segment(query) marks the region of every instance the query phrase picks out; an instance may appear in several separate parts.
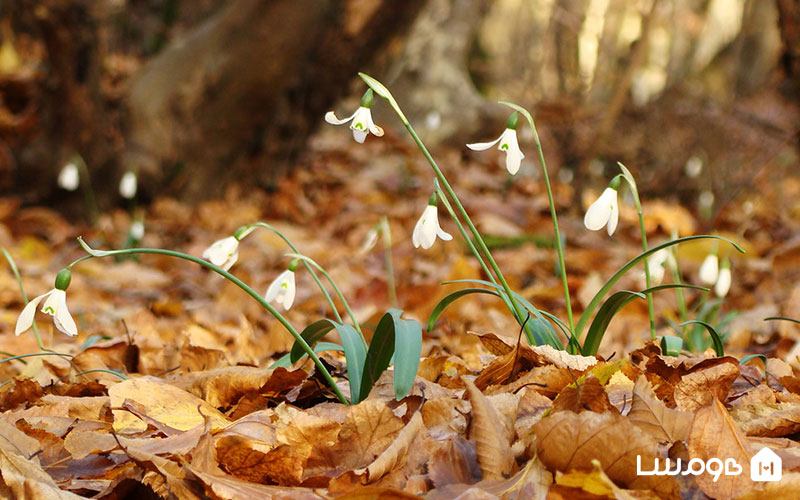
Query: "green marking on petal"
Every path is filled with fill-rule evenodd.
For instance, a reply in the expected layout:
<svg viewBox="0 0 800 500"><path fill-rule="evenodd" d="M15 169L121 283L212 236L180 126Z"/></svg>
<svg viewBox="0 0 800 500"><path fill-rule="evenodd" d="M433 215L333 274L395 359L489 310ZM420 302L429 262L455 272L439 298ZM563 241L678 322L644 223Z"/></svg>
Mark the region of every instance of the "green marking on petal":
<svg viewBox="0 0 800 500"><path fill-rule="evenodd" d="M42 311L48 314L54 315L55 313L55 311L53 307L49 306L45 308Z"/></svg>
<svg viewBox="0 0 800 500"><path fill-rule="evenodd" d="M354 127L360 130L365 130L365 126L361 123L359 122L354 124Z"/></svg>
<svg viewBox="0 0 800 500"><path fill-rule="evenodd" d="M506 151L509 149L509 145L507 143L503 143L502 145L501 143L500 149Z"/></svg>
<svg viewBox="0 0 800 500"><path fill-rule="evenodd" d="M280 286L281 288L288 289L288 284L286 283L282 283Z"/></svg>

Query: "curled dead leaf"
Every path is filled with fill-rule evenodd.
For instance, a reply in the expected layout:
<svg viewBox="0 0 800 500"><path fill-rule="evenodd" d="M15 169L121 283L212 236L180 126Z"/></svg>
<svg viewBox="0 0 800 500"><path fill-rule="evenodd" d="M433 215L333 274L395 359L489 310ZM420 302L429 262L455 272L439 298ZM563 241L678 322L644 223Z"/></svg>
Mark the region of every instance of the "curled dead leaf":
<svg viewBox="0 0 800 500"><path fill-rule="evenodd" d="M640 376L634 385L631 408L627 416L632 423L661 442L670 443L687 440L693 417L690 413L668 408L656 396L650 384L644 376Z"/></svg>
<svg viewBox="0 0 800 500"><path fill-rule="evenodd" d="M469 433L470 439L476 442L477 458L485 479L508 477L512 472L515 465L514 456L511 449L507 431L495 409L470 379L463 378L466 389L466 394L472 406L472 415Z"/></svg>

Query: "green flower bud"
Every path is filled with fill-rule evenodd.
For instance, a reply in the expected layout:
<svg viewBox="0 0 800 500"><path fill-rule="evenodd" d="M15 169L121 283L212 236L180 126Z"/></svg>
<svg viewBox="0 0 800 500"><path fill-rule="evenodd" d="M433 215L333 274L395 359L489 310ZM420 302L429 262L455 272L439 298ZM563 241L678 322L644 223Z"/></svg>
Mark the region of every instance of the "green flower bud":
<svg viewBox="0 0 800 500"><path fill-rule="evenodd" d="M512 130L516 130L518 123L518 121L519 113L515 111L516 112L512 113L508 120L507 124L507 128Z"/></svg>
<svg viewBox="0 0 800 500"><path fill-rule="evenodd" d="M55 288L63 291L67 290L71 280L71 274L70 270L66 269L62 269L57 275L55 281Z"/></svg>
<svg viewBox="0 0 800 500"><path fill-rule="evenodd" d="M368 88L367 90L362 97L361 102L361 107L367 108L371 108L374 99L373 98L373 92L371 88Z"/></svg>
<svg viewBox="0 0 800 500"><path fill-rule="evenodd" d="M428 205L433 206L438 206L438 194L435 192L434 192L429 199Z"/></svg>
<svg viewBox="0 0 800 500"><path fill-rule="evenodd" d="M237 241L239 241L249 234L254 228L246 225L240 227L235 231L234 236L235 237Z"/></svg>
<svg viewBox="0 0 800 500"><path fill-rule="evenodd" d="M291 261L288 267L288 270L294 272L297 270L299 264L299 260L297 259L295 259Z"/></svg>
<svg viewBox="0 0 800 500"><path fill-rule="evenodd" d="M611 188L617 191L618 191L621 184L622 179L622 175L617 175L610 181L609 186Z"/></svg>

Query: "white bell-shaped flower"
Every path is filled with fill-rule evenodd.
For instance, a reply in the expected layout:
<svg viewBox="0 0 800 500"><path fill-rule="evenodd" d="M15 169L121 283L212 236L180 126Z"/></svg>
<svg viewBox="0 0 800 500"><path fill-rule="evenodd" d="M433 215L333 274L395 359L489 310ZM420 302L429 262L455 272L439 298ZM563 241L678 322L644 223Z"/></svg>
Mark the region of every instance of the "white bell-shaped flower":
<svg viewBox="0 0 800 500"><path fill-rule="evenodd" d="M718 281L719 273L719 263L717 255L713 254L709 254L704 260L699 270L699 277L701 282L706 285L713 285Z"/></svg>
<svg viewBox="0 0 800 500"><path fill-rule="evenodd" d="M235 264L238 258L238 252L239 240L234 236L229 236L215 242L206 249L202 254L202 258L207 260L213 264L222 268L227 271Z"/></svg>
<svg viewBox="0 0 800 500"><path fill-rule="evenodd" d="M330 111L326 113L325 118L326 122L335 125L340 125L351 121L350 128L353 132L354 139L359 143L364 143L367 135L371 133L377 137L383 136L384 132L382 128L378 126L373 122L370 109L373 102L373 94L371 89L368 89L362 98L361 105L350 117L343 119L337 118L334 112Z"/></svg>
<svg viewBox="0 0 800 500"><path fill-rule="evenodd" d="M515 128L506 128L502 134L496 140L489 142L467 144L467 147L475 151L481 151L486 150L499 143L498 149L506 152L506 167L509 173L513 175L517 173L520 167L521 161L524 157L518 143L517 134Z"/></svg>
<svg viewBox="0 0 800 500"><path fill-rule="evenodd" d="M290 264L290 268L283 272L271 283L266 292L265 299L268 302L276 301L277 303L282 305L286 311L292 306L296 294L295 279L295 273Z"/></svg>
<svg viewBox="0 0 800 500"><path fill-rule="evenodd" d="M60 170L58 177L58 186L68 191L74 191L79 187L80 179L79 171L77 165L73 162L69 162Z"/></svg>
<svg viewBox="0 0 800 500"><path fill-rule="evenodd" d="M66 302L66 295L65 291L69 284L70 280L70 272L65 269L57 275L55 288L31 300L23 309L17 321L15 328L15 335L19 335L30 328L32 326L37 306L44 300L44 303L41 310L45 313L53 316L54 324L59 331L71 336L76 336L78 333L76 324L69 312Z"/></svg>
<svg viewBox="0 0 800 500"><path fill-rule="evenodd" d="M716 283L714 287L715 294L720 298L725 297L728 293L730 289L732 278L731 269L728 267L724 267L719 271L719 275Z"/></svg>
<svg viewBox="0 0 800 500"><path fill-rule="evenodd" d="M136 174L132 171L125 172L120 181L119 188L119 192L122 197L126 199L132 199L136 195L137 189L137 178Z"/></svg>
<svg viewBox="0 0 800 500"><path fill-rule="evenodd" d="M600 230L603 226L607 226L607 231L609 236L613 235L618 223L619 212L617 190L611 187L607 187L598 199L589 206L584 218L584 225L589 229L595 231Z"/></svg>
<svg viewBox="0 0 800 500"><path fill-rule="evenodd" d="M437 237L437 236L444 241L448 241L452 240L452 236L439 227L438 214L438 210L436 204L428 204L415 226L412 236L412 241L416 249L420 247L427 249L431 248Z"/></svg>

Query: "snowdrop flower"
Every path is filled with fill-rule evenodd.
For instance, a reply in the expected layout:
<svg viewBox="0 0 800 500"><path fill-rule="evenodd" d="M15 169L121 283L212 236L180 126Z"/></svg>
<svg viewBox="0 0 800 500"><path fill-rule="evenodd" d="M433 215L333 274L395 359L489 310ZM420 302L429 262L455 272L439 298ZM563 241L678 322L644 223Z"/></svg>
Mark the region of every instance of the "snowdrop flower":
<svg viewBox="0 0 800 500"><path fill-rule="evenodd" d="M650 284L651 287L658 286L663 281L666 271L667 265L674 266L675 264L674 258L668 249L661 249L654 253L647 259L648 263L651 281ZM646 277L644 271L642 271L637 274L637 282L642 289L646 288Z"/></svg>
<svg viewBox="0 0 800 500"><path fill-rule="evenodd" d="M77 165L74 162L70 161L61 170L58 176L58 186L68 191L74 191L79 187L80 177Z"/></svg>
<svg viewBox="0 0 800 500"><path fill-rule="evenodd" d="M726 259L723 263L722 268L719 270L719 274L714 289L716 296L722 298L726 296L730 289L732 277L731 273L730 264Z"/></svg>
<svg viewBox="0 0 800 500"><path fill-rule="evenodd" d="M71 274L69 270L63 269L57 275L54 288L46 293L35 298L29 302L22 311L17 321L15 329L15 335L19 335L30 328L32 326L37 306L44 300L44 303L41 310L45 313L53 316L54 324L59 331L71 336L75 336L78 334L77 327L67 308L65 291L68 287L71 279Z"/></svg>
<svg viewBox="0 0 800 500"><path fill-rule="evenodd" d="M591 204L586 213L584 219L584 225L589 229L595 231L600 230L603 226L607 226L607 231L609 236L613 235L618 223L619 211L618 205L617 190L621 181L619 177L615 177L597 200Z"/></svg>
<svg viewBox="0 0 800 500"><path fill-rule="evenodd" d="M277 303L282 305L286 311L292 306L296 294L295 279L295 274L298 264L298 260L293 260L289 265L288 269L280 274L270 285L266 291L265 298L267 302L277 301Z"/></svg>
<svg viewBox="0 0 800 500"><path fill-rule="evenodd" d="M414 229L412 236L412 240L415 248L429 249L435 241L437 236L444 241L448 241L452 240L452 236L440 228L438 220L438 196L434 193L430 198L427 206L423 212Z"/></svg>
<svg viewBox="0 0 800 500"><path fill-rule="evenodd" d="M136 240L140 240L144 237L145 231L144 225L142 221L136 219L131 225L129 229L129 233L130 237Z"/></svg>
<svg viewBox="0 0 800 500"><path fill-rule="evenodd" d="M343 119L338 119L333 111L326 112L325 121L334 125L340 125L351 121L350 128L353 132L354 139L359 143L364 143L366 137L370 132L377 137L383 136L384 132L382 128L374 124L372 118L370 109L373 102L373 93L371 89L368 89L362 98L360 107L350 117Z"/></svg>
<svg viewBox="0 0 800 500"><path fill-rule="evenodd" d="M126 171L122 177L119 186L119 192L122 197L126 199L132 199L136 195L137 189L137 178L136 174L132 171Z"/></svg>
<svg viewBox="0 0 800 500"><path fill-rule="evenodd" d="M490 142L467 144L467 147L475 151L485 151L499 142L498 149L506 152L506 167L509 173L513 175L517 173L524 155L520 149L518 143L516 129L518 121L518 113L514 112L508 120L507 127L498 139Z"/></svg>
<svg viewBox="0 0 800 500"><path fill-rule="evenodd" d="M234 235L218 240L208 247L202 254L202 258L205 259L227 271L235 264L238 259L238 251L239 241L255 230L255 227L241 226Z"/></svg>
<svg viewBox="0 0 800 500"><path fill-rule="evenodd" d="M717 255L714 253L707 256L701 265L699 272L700 281L704 284L709 285L713 285L718 281L719 275L719 264Z"/></svg>

